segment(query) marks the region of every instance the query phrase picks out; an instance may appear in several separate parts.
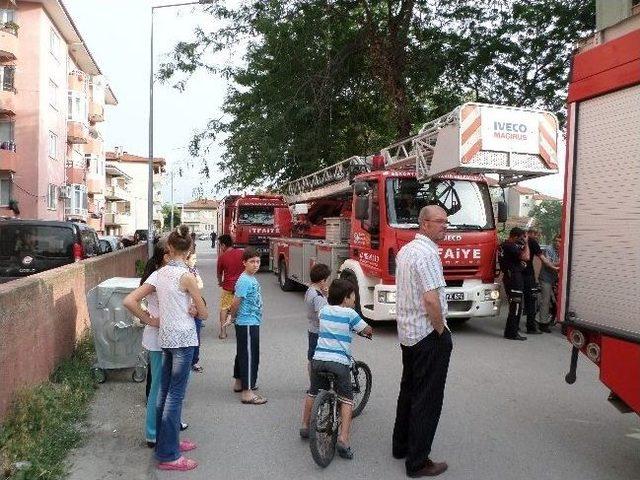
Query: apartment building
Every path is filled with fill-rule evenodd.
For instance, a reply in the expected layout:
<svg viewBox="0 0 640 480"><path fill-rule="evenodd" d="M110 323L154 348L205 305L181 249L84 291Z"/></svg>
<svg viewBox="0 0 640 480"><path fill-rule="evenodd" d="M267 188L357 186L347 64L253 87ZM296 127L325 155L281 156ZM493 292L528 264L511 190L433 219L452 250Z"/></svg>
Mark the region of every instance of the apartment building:
<svg viewBox="0 0 640 480"><path fill-rule="evenodd" d="M104 231L103 211L105 206L104 194L105 170L104 148L99 124L105 120L105 105L116 105L117 101L63 3L58 0L39 0L13 1L1 0L0 6L0 216L15 216L19 211L20 217L56 220L71 219L89 223L100 231Z"/></svg>
<svg viewBox="0 0 640 480"><path fill-rule="evenodd" d="M131 235L135 230L135 224L133 223L131 214L132 208L131 204L132 202L131 185L134 179L117 166L109 162L105 166L105 186L104 191L105 205L103 217L104 225L104 230L106 235Z"/></svg>
<svg viewBox="0 0 640 480"><path fill-rule="evenodd" d="M106 153L107 167L115 166L131 178L127 186L130 205L129 210L130 214L129 224L121 226L124 234L132 234L135 230L148 228L148 157L137 156L124 151L122 147L117 147L111 152ZM163 230L163 219L161 211L163 199L162 187L166 174L166 162L164 158L153 158L153 217L154 225L157 230Z"/></svg>
<svg viewBox="0 0 640 480"><path fill-rule="evenodd" d="M190 230L198 235L205 234L210 234L217 229L218 215L218 201L211 199L198 199L184 204L182 208L181 217L181 223L190 227Z"/></svg>

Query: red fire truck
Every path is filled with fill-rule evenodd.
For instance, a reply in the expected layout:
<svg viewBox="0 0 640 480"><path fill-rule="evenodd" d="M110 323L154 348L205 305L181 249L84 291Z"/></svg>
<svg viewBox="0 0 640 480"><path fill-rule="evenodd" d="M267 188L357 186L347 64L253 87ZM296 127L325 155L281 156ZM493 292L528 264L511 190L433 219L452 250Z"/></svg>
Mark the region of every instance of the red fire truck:
<svg viewBox="0 0 640 480"><path fill-rule="evenodd" d="M568 383L575 382L578 356L580 351L599 367L600 381L611 390L610 400L622 411L633 411L640 414L640 318L636 301L640 295L640 8L636 6L634 15L600 31L575 52L572 64L568 97L567 165L566 169L562 259L559 287L559 320L563 321L568 339L573 345L570 370L566 377Z"/></svg>
<svg viewBox="0 0 640 480"><path fill-rule="evenodd" d="M261 255L261 259L264 265L268 265L269 245L269 239L273 237L289 236L291 231L291 217L288 206L281 195L230 195L223 198L220 204L218 220L218 234L230 234L234 241L234 245L241 248L251 246L257 249Z"/></svg>
<svg viewBox="0 0 640 480"><path fill-rule="evenodd" d="M296 284L309 284L309 269L316 261L329 265L333 272L349 279L357 285L357 307L365 318L372 320L392 320L396 314L395 258L399 249L413 239L418 229L418 214L423 205L434 204L442 206L449 215L448 234L440 246L446 282L449 316L461 322L473 317L490 316L499 313L500 287L495 281L497 237L493 206L484 173L496 174L503 185L557 172L556 155L557 120L547 112L473 103L467 103L424 125L418 134L384 149L377 155L366 158L353 157L287 184L283 190L293 212L292 238L271 239L271 268L278 276L281 288L288 291ZM506 220L506 203L499 204L499 221Z"/></svg>

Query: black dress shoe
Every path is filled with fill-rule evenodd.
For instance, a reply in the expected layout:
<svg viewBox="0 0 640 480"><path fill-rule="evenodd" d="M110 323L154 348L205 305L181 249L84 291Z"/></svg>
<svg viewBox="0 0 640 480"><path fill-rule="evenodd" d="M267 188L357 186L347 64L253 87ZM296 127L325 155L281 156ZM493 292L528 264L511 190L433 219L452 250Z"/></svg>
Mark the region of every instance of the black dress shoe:
<svg viewBox="0 0 640 480"><path fill-rule="evenodd" d="M527 337L517 334L514 336L504 336L505 339L522 341L527 340Z"/></svg>
<svg viewBox="0 0 640 480"><path fill-rule="evenodd" d="M423 468L415 472L407 472L407 476L411 478L415 478L431 476L436 476L441 474L447 470L448 466L446 462L434 462L429 459Z"/></svg>
<svg viewBox="0 0 640 480"><path fill-rule="evenodd" d="M542 332L548 333L552 333L552 331L549 326L548 324L540 324L538 328Z"/></svg>

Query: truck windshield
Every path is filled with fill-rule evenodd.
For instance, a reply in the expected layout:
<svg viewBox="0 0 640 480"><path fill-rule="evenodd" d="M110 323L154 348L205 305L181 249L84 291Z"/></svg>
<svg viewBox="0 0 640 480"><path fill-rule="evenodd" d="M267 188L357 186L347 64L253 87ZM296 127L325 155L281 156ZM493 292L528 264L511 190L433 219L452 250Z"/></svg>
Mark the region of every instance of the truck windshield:
<svg viewBox="0 0 640 480"><path fill-rule="evenodd" d="M422 207L441 202L445 208L456 212L448 215L449 229L470 230L494 229L493 210L487 185L480 183L464 180L433 180L429 183L421 184L414 178L396 178L387 180L387 198L388 220L390 226L397 228L418 228L418 216ZM456 211L458 202L460 208Z"/></svg>
<svg viewBox="0 0 640 480"><path fill-rule="evenodd" d="M238 222L240 224L267 225L274 225L274 211L273 207L247 207L240 207L239 211Z"/></svg>

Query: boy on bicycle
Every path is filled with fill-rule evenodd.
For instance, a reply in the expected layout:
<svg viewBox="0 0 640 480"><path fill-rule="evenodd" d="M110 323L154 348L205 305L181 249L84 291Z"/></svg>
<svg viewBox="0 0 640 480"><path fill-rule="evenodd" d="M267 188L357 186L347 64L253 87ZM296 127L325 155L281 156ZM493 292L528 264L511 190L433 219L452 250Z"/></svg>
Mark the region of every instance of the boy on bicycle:
<svg viewBox="0 0 640 480"><path fill-rule="evenodd" d="M305 418L309 418L314 398L320 389L328 390L330 386L327 379L319 375L319 372L332 372L335 376L334 386L340 405L341 426L336 445L336 450L342 458L353 459L353 452L350 446L350 432L353 404L353 395L350 369L351 363L351 346L353 331L368 337L372 337L372 329L357 313L354 309L355 303L355 289L352 283L343 279L335 279L331 284L328 291L328 304L320 309L319 322L319 336L312 362L311 383L305 407Z"/></svg>

